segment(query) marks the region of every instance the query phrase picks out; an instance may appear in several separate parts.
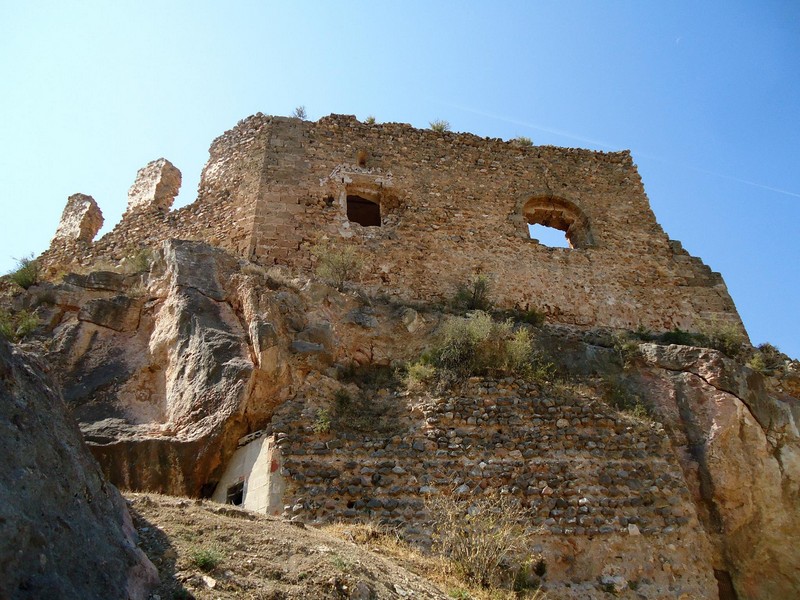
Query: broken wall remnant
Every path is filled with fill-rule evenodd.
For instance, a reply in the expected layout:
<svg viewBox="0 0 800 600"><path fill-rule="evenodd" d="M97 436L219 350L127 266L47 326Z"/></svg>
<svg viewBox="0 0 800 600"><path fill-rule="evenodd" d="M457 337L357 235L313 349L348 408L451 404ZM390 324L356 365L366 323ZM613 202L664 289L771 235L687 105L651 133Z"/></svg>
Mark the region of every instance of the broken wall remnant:
<svg viewBox="0 0 800 600"><path fill-rule="evenodd" d="M88 195L77 193L70 196L62 214L53 240L61 240L67 242L83 242L90 243L102 226L104 221L102 212L94 199Z"/></svg>
<svg viewBox="0 0 800 600"><path fill-rule="evenodd" d="M181 173L171 162L163 157L149 163L138 171L136 179L128 193L128 211L147 209L158 209L169 210L179 192L181 183Z"/></svg>

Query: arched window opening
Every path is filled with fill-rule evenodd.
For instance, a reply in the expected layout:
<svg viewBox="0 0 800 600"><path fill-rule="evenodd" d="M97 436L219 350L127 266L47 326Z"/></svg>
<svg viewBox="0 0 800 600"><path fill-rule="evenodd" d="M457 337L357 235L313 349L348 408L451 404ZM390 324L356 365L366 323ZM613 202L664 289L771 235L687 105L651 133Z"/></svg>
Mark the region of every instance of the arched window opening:
<svg viewBox="0 0 800 600"><path fill-rule="evenodd" d="M357 223L365 227L381 226L380 204L356 195L348 195L346 199L347 203L347 216L349 221Z"/></svg>
<svg viewBox="0 0 800 600"><path fill-rule="evenodd" d="M550 247L570 248L572 247L566 235L566 231L540 224L528 224L528 230L530 239L538 241L542 245Z"/></svg>
<svg viewBox="0 0 800 600"><path fill-rule="evenodd" d="M573 203L558 197L545 196L531 198L525 204L522 212L528 227L529 237L547 246L569 248L583 248L591 246L593 242L588 220L581 210Z"/></svg>

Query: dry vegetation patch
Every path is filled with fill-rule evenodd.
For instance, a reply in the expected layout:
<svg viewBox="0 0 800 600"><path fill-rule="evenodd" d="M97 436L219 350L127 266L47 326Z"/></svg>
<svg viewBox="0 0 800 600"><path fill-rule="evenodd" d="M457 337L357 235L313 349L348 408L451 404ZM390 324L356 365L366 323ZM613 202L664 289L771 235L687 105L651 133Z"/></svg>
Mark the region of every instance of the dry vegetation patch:
<svg viewBox="0 0 800 600"><path fill-rule="evenodd" d="M259 515L232 507L211 502L149 494L128 493L127 497L142 548L159 570L161 585L154 593L162 600L183 598L283 600L306 599L344 599L377 600L403 598L442 599L448 596L431 583L367 549L320 531L295 525L281 519Z"/></svg>

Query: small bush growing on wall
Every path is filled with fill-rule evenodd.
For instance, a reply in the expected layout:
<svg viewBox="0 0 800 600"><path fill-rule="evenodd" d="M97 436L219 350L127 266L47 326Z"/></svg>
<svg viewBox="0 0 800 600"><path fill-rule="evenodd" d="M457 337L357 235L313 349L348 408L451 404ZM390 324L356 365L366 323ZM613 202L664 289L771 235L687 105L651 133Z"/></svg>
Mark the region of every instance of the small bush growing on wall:
<svg viewBox="0 0 800 600"><path fill-rule="evenodd" d="M516 144L523 147L529 147L533 145L531 138L526 136L518 136L512 140Z"/></svg>
<svg viewBox="0 0 800 600"><path fill-rule="evenodd" d="M313 431L318 434L322 434L330 432L331 427L331 418L329 413L326 409L322 409L317 412L315 421L313 425Z"/></svg>
<svg viewBox="0 0 800 600"><path fill-rule="evenodd" d="M303 104L294 109L293 114L292 112L292 117L302 120L307 120L307 113L306 108Z"/></svg>
<svg viewBox="0 0 800 600"><path fill-rule="evenodd" d="M436 370L434 366L422 359L421 360L408 366L406 376L406 384L409 389L418 389L434 379L436 374Z"/></svg>
<svg viewBox="0 0 800 600"><path fill-rule="evenodd" d="M128 259L129 268L132 273L140 273L149 271L155 258L154 252L148 248L141 248L132 254Z"/></svg>
<svg viewBox="0 0 800 600"><path fill-rule="evenodd" d="M363 265L363 261L355 247L343 244L336 245L325 243L321 243L314 246L311 250L312 254L317 257L316 274L341 291L347 283L356 280L360 275Z"/></svg>
<svg viewBox="0 0 800 600"><path fill-rule="evenodd" d="M626 369L630 368L635 362L640 355L639 344L630 334L622 333L618 333L613 336L613 347L617 359L622 367Z"/></svg>
<svg viewBox="0 0 800 600"><path fill-rule="evenodd" d="M23 310L13 313L0 309L0 335L13 342L19 341L34 331L41 323L39 317L33 313Z"/></svg>
<svg viewBox="0 0 800 600"><path fill-rule="evenodd" d="M476 310L487 311L491 309L493 304L490 297L491 289L491 283L489 279L486 275L477 275L467 284L462 284L458 286L457 290L452 302L454 308L462 310Z"/></svg>
<svg viewBox="0 0 800 600"><path fill-rule="evenodd" d="M524 326L516 328L511 320L496 321L488 313L476 311L465 317L450 317L443 322L433 345L427 353L407 368L406 382L411 388L435 379L444 384L451 383L473 375L503 373L532 378L538 381L551 381L556 369L541 353L536 351L530 330Z"/></svg>
<svg viewBox="0 0 800 600"><path fill-rule="evenodd" d="M755 353L747 363L749 367L765 375L771 375L778 371L782 370L788 357L781 352L776 346L768 343L760 344Z"/></svg>
<svg viewBox="0 0 800 600"><path fill-rule="evenodd" d="M431 130L441 133L450 131L450 124L447 120L437 119L430 122L429 125Z"/></svg>
<svg viewBox="0 0 800 600"><path fill-rule="evenodd" d="M738 327L731 323L725 323L713 320L704 325L701 329L701 333L705 338L709 347L719 350L731 358L738 359L745 349L746 339Z"/></svg>

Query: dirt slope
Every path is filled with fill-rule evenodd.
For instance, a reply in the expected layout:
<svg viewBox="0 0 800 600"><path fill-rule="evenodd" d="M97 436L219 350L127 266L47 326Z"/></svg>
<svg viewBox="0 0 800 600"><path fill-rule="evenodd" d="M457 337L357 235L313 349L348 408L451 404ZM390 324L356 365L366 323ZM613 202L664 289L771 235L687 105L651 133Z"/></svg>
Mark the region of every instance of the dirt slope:
<svg viewBox="0 0 800 600"><path fill-rule="evenodd" d="M224 505L152 494L127 494L129 504L140 539L140 546L159 569L161 584L152 598L164 600L176 598L285 600L302 599L341 599L374 600L405 598L428 599L448 598L445 594L430 583L380 556L320 531L292 524L285 520L259 515Z"/></svg>

